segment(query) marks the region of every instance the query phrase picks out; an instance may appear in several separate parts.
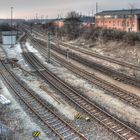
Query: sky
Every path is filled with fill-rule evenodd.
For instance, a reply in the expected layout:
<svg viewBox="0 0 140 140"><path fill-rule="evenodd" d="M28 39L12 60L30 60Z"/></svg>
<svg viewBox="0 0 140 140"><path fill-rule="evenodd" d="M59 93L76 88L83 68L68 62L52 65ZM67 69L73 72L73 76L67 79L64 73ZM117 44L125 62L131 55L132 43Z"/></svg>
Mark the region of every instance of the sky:
<svg viewBox="0 0 140 140"><path fill-rule="evenodd" d="M58 16L65 17L67 13L71 11L75 11L83 14L84 15L92 15L92 13L95 13L96 2L98 2L98 11L106 10L121 9L129 9L130 7L130 5L132 5L136 8L140 8L140 0L0 0L0 18L10 18L10 7L14 7L14 18L23 18L28 19L37 17L38 18L57 18Z"/></svg>

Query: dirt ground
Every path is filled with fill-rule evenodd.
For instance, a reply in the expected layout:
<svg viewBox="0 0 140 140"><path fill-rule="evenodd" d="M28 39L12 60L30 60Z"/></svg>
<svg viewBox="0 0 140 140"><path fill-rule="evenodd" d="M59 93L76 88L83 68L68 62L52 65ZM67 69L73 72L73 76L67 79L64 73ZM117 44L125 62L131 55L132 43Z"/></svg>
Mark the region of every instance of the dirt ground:
<svg viewBox="0 0 140 140"><path fill-rule="evenodd" d="M95 43L92 43L92 41L83 39L82 37L79 38L73 41L70 41L68 42L66 38L62 39L69 43L77 45L78 46L89 49L103 55L111 57L116 59L125 61L133 64L138 65L140 66L140 44L136 43L136 45L134 46L132 46L123 42L112 41L106 42L99 41Z"/></svg>

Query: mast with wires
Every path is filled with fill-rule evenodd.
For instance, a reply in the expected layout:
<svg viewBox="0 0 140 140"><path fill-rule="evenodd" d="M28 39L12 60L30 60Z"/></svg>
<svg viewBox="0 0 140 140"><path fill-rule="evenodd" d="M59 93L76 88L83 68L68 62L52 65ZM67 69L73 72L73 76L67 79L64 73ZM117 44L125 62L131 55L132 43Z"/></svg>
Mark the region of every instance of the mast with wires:
<svg viewBox="0 0 140 140"><path fill-rule="evenodd" d="M96 15L98 12L98 2L96 2Z"/></svg>
<svg viewBox="0 0 140 140"><path fill-rule="evenodd" d="M11 49L13 46L13 37L12 32L13 28L12 30L13 26L13 7L11 7Z"/></svg>

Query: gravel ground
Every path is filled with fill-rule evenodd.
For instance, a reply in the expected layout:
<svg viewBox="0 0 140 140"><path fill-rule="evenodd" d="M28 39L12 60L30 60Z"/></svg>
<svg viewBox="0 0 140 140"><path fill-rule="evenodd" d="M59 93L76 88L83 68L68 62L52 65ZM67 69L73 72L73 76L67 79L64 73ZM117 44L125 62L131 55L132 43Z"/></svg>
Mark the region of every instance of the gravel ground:
<svg viewBox="0 0 140 140"><path fill-rule="evenodd" d="M79 128L81 132L88 135L88 138L92 140L96 139L97 140L108 140L108 139L112 140L116 140L119 138L116 138L110 133L105 129L98 124L95 120L91 120L90 122L87 122L83 119L74 119L74 117L77 112L81 112L78 108L70 106L72 105L68 100L64 101L65 99L64 97L62 100L62 97L50 87L44 83L44 81L37 78L33 76L28 75L27 73L23 73L22 71L18 69L14 69L14 72L18 74L23 80L26 83L34 90L43 98L48 102L54 106L58 113L61 113L64 118L65 116L67 120L75 126ZM130 121L130 122L135 124L134 122L136 121L136 125L139 125L139 120L140 112L130 107L118 100L113 98L113 97L106 94L95 86L90 84L85 80L74 75L66 69L59 65L55 63L51 64L47 64L45 63L45 59L41 57L41 55L32 47L31 47L29 43L26 43L26 46L39 57L44 64L53 72L66 81L75 87L83 92L95 101L96 103L105 108L113 114L114 114L120 117L124 117L125 116L125 121ZM42 87L47 87L47 92L42 89ZM60 103L55 99L60 99L61 97L61 101ZM24 66L25 63L19 63L23 66ZM127 110L127 115L124 115L125 110L126 112ZM49 93L53 94L53 97L49 95L51 94ZM22 60L24 58L22 58L17 57ZM124 108L121 107L124 106ZM89 135L93 134L92 135L92 136ZM14 52L13 55L14 57Z"/></svg>
<svg viewBox="0 0 140 140"><path fill-rule="evenodd" d="M140 67L140 57L138 53L140 50L139 51L139 46L124 46L124 48L120 45L124 45L122 43L118 43L112 42L109 44L96 44L98 45L92 48L87 47L86 44L83 44L83 46L80 46L82 45L75 42L77 41L69 41L64 43L69 44L75 47L82 47L85 49L89 49L87 50L92 51L100 54L103 55L111 57L114 59L116 59L116 58L121 61L123 61L137 65L139 65ZM128 74L135 77L140 78L140 71L135 70L121 66L117 64L111 63L107 61L103 60L100 59L95 57L91 57L87 55L83 55L81 52L80 55L82 55L89 59L94 61L100 64L105 66L110 67L113 69L115 69L125 74L127 73ZM75 52L77 52L76 50Z"/></svg>
<svg viewBox="0 0 140 140"><path fill-rule="evenodd" d="M87 116L76 107L76 111L77 109L83 117L82 121L80 118L80 120L74 119L73 121L67 120L71 123L76 127L78 127L81 132L88 136L89 139L91 140L95 139L106 140L111 139L116 140L119 138L113 137L115 136L111 134L113 133L109 133L108 130L105 129L100 125L94 120L89 121L91 122L86 122L84 118ZM52 66L52 64L48 64L46 65L46 63L45 63L43 58L41 57L40 56L41 55L37 53L39 52L34 51L34 48L31 48L32 52L36 52L36 55L39 55L39 57L42 62L52 71L57 71L57 69L60 73L59 74L57 73L60 77L61 78L66 80L67 79L71 80L71 82L74 80L74 84L77 78L77 82L80 83L81 79L80 80L67 70L54 62ZM64 97L63 96L63 100L64 98L70 105L75 106L75 105L70 102L69 101L69 100ZM62 75L62 73L71 76L68 78L69 77L65 78ZM97 90L99 89L94 89L95 91L102 92L102 91ZM54 93L58 95L58 93L54 92ZM72 77L75 79L71 79ZM28 47L30 47L29 44ZM68 112L70 111L68 110L67 110ZM103 130L103 128L104 129L104 133ZM62 110L61 112L63 113ZM84 85L83 83L82 85ZM60 98L62 99L62 97ZM88 127L85 127L86 126Z"/></svg>
<svg viewBox="0 0 140 140"><path fill-rule="evenodd" d="M140 110L138 110L130 106L129 106L113 96L111 96L98 89L97 87L91 84L90 84L85 80L76 76L72 73L66 69L62 67L57 65L57 66L52 65L50 64L45 65L53 72L62 79L83 92L95 101L96 105L97 104L119 118L120 118L126 122L130 122L135 127L140 128ZM124 113L125 111L125 115Z"/></svg>
<svg viewBox="0 0 140 140"><path fill-rule="evenodd" d="M16 140L28 140L33 138L32 136L32 132L35 131L40 131L41 133L40 139L41 138L43 140L49 140L45 135L41 128L28 116L20 105L19 102L18 103L13 95L11 95L11 94L2 81L0 79L0 85L2 88L1 90L1 94L5 96L5 97L11 101L11 104L7 106L6 105L6 110L7 110L4 117L5 119L4 118L4 123L14 131L15 131L15 134Z"/></svg>
<svg viewBox="0 0 140 140"><path fill-rule="evenodd" d="M28 86L40 96L44 99L49 103L53 105L57 110L66 116L70 119L73 120L75 115L77 114L77 111L66 103L64 100L62 100L60 96L55 93L55 91L48 86L44 81L36 76L33 76L25 74L20 70L18 69L14 69L14 71ZM41 87L43 88L44 86L47 91L46 93L45 91L41 89Z"/></svg>
<svg viewBox="0 0 140 140"><path fill-rule="evenodd" d="M54 67L54 66L50 64L51 65L47 65L50 70L58 76L63 79L67 82L69 83L77 89L84 93L86 95L93 99L95 103L109 111L111 113L118 117L127 122L127 121L137 126L138 127L140 127L140 111L130 106L129 106L123 102L116 98L114 98L114 97L104 93L105 92L99 89L95 86L89 83L85 80L74 75L66 69L60 66L61 67ZM125 112L125 116L124 114Z"/></svg>

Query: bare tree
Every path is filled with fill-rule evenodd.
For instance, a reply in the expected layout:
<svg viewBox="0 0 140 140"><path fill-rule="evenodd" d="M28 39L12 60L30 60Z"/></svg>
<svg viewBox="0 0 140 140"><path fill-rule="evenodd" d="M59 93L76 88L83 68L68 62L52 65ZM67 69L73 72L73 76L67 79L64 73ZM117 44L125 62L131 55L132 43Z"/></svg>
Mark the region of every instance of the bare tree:
<svg viewBox="0 0 140 140"><path fill-rule="evenodd" d="M81 15L80 17L79 13L77 13L74 11L68 13L64 22L65 22L65 27L64 25L65 32L71 39L75 38L79 36L80 28L80 23L81 23L80 19Z"/></svg>

